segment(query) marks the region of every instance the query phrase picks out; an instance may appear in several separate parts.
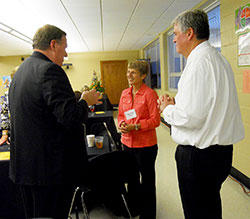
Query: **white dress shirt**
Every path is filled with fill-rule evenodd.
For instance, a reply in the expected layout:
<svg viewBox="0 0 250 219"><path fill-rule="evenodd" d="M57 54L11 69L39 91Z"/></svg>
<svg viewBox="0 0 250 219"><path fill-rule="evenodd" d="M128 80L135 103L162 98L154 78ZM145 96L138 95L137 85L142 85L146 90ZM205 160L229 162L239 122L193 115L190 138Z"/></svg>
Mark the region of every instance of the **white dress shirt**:
<svg viewBox="0 0 250 219"><path fill-rule="evenodd" d="M244 129L241 116L235 84L233 71L227 61L215 48L211 47L207 40L192 50L187 60L186 66L183 72L178 85L178 92L175 98L175 105L169 105L164 109L163 114L165 121L172 126L172 138L176 143L184 145L192 145L202 149L214 144L225 145L234 144L244 138Z"/></svg>

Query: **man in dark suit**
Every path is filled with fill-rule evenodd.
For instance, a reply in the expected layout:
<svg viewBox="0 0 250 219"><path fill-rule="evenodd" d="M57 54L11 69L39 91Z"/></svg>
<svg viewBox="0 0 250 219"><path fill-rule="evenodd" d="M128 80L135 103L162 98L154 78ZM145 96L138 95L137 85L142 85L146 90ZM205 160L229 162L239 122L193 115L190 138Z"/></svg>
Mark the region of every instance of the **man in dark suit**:
<svg viewBox="0 0 250 219"><path fill-rule="evenodd" d="M67 55L66 50L67 44L66 33L55 26L49 25L45 25L37 31L33 39L33 47L34 51L31 57L27 58L19 68L14 77L10 86L9 95L11 119L11 144L10 177L15 184L17 184L20 189L24 204L26 217L31 218L43 217L59 219L67 218L67 214L74 189L76 185L86 178L88 165L85 145L83 137L82 123L86 122L88 115L88 105L99 103L98 98L98 94L95 90L84 92L79 101L77 101L66 74L61 67L64 59Z"/></svg>

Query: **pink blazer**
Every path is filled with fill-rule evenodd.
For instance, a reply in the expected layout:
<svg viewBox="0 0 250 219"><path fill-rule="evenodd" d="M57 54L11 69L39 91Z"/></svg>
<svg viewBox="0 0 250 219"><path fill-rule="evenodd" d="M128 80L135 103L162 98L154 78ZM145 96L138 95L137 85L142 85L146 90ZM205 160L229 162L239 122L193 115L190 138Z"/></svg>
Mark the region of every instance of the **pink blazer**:
<svg viewBox="0 0 250 219"><path fill-rule="evenodd" d="M128 124L136 124L141 123L141 129L137 131L136 130L129 132L131 133L122 134L121 142L125 145L129 147L136 147L136 148L152 146L157 144L156 130L154 129L160 125L160 116L159 111L157 107L157 102L158 96L156 92L150 88L143 84L139 90L136 94L133 103L132 94L132 87L128 88L123 91L121 96L119 105L118 122L119 127L124 120ZM135 109L137 117L132 119L127 120L124 113L130 109Z"/></svg>

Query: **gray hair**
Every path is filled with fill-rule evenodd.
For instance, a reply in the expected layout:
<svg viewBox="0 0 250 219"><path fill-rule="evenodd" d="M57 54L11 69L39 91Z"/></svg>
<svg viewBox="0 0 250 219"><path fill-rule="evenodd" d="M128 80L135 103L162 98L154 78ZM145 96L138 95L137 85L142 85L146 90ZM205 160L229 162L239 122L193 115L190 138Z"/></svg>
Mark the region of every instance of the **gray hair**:
<svg viewBox="0 0 250 219"><path fill-rule="evenodd" d="M55 40L59 43L61 43L61 40L63 36L66 36L66 33L57 27L52 25L47 24L47 25L44 26L38 29L33 38L33 49L47 50L49 48L51 40Z"/></svg>
<svg viewBox="0 0 250 219"><path fill-rule="evenodd" d="M134 61L130 61L128 65L128 68L134 69L139 71L139 72L141 76L143 75L147 75L148 74L149 66L148 62L147 62L143 60L132 60Z"/></svg>
<svg viewBox="0 0 250 219"><path fill-rule="evenodd" d="M189 10L191 11L186 11L180 14L176 17L172 23L172 25L178 25L178 28L179 26L181 32L184 33L186 32L188 28L192 28L193 29L197 39L200 40L206 39L207 41L209 38L209 28L208 17L206 13L202 10Z"/></svg>

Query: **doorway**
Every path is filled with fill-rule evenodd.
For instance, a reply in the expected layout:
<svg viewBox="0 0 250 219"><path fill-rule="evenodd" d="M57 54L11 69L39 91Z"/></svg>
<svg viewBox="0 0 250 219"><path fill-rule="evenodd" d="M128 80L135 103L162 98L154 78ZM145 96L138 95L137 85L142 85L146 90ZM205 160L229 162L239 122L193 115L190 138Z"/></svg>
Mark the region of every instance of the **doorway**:
<svg viewBox="0 0 250 219"><path fill-rule="evenodd" d="M124 89L128 88L128 83L126 73L127 73L127 69L128 61L126 60L115 60L111 61L102 61L100 62L101 68L101 77L105 90L105 94L108 96L110 101L112 105L118 106L121 94Z"/></svg>

